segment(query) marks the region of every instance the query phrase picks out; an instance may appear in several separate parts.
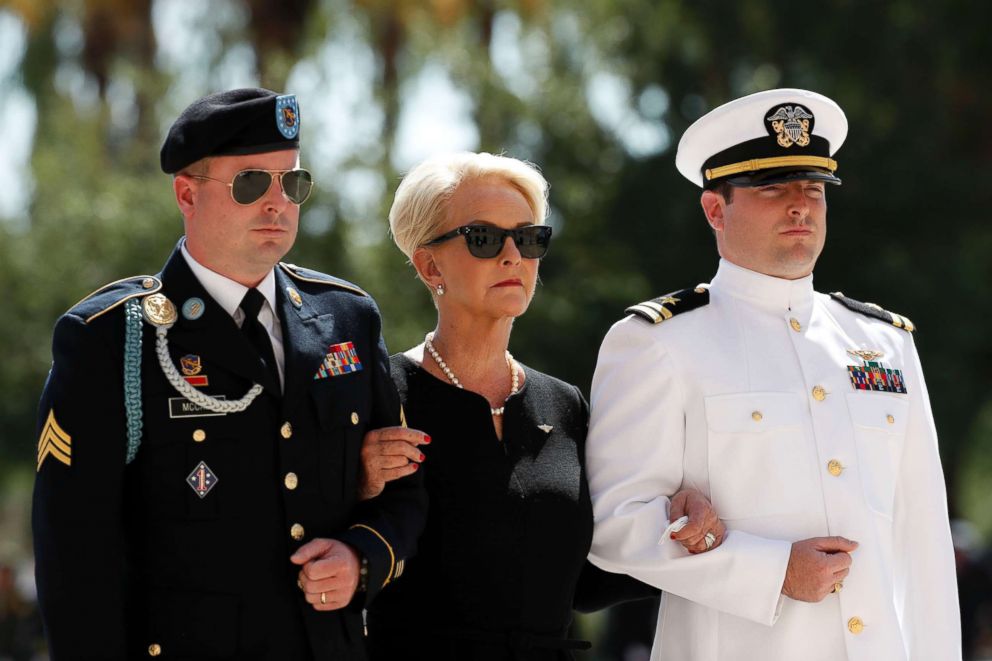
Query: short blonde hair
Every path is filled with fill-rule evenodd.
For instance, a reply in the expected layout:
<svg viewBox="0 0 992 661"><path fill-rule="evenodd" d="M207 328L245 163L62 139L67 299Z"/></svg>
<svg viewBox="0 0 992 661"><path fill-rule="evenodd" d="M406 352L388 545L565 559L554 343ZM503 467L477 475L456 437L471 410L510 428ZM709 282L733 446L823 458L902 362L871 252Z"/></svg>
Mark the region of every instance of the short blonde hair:
<svg viewBox="0 0 992 661"><path fill-rule="evenodd" d="M533 212L535 224L544 224L548 211L548 183L535 165L510 157L487 153L457 152L433 157L418 164L404 177L397 190L389 215L390 228L394 241L401 251L411 260L415 251L433 237L444 222L448 202L459 186L466 182L489 178L501 179L518 190L524 197Z"/></svg>

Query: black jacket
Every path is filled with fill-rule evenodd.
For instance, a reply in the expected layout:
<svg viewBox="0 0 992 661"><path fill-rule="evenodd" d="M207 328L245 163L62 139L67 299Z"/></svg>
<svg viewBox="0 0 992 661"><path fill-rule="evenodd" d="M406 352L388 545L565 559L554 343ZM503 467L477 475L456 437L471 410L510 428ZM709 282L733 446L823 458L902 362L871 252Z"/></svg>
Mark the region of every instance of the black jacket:
<svg viewBox="0 0 992 661"><path fill-rule="evenodd" d="M426 516L426 498L419 476L392 483L378 499L356 503L362 437L367 430L400 423L400 407L380 332L381 320L373 300L354 285L284 263L276 267L278 308L285 348L285 389L281 392L234 321L203 289L177 248L158 277L135 277L108 286L74 306L55 325L53 363L41 400L39 415L39 464L34 496L33 524L39 597L53 659L249 659L364 659L361 609L383 586L399 576L400 560L412 555ZM218 415L194 409L165 378L155 353L155 327L143 322L141 356L141 443L134 460L126 465L127 435L124 376L126 302L160 291L179 308L193 297L203 301L203 315L193 320L181 314L167 336L170 358L178 369L182 356L200 360L201 391L236 401L256 382L266 390L243 412ZM290 554L314 537L336 538L352 545L369 560L368 592L339 612L319 613L303 600ZM353 342L362 369L315 379L332 345ZM191 483L201 461L216 481L201 498Z"/></svg>
<svg viewBox="0 0 992 661"><path fill-rule="evenodd" d="M593 610L621 601L655 595L658 591L629 577L603 572L587 561L593 530L592 508L585 475L584 454L589 408L577 387L526 367L526 379L519 393L510 397L505 404L502 440L495 435L488 401L480 395L437 378L402 354L392 357L393 373L409 424L431 435L431 443L420 448L426 456L422 470L432 506L417 556L408 562L403 580L386 590L368 610L369 651L372 660L419 659L462 661L564 661L589 644L568 638L572 609Z"/></svg>

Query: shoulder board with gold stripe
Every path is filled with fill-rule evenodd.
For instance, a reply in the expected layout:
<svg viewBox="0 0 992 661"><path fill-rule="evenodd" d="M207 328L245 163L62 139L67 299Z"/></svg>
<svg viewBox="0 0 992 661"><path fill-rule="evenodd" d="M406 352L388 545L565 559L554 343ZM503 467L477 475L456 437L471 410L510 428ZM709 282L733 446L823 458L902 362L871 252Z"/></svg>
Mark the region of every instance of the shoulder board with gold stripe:
<svg viewBox="0 0 992 661"><path fill-rule="evenodd" d="M841 292L832 292L830 297L848 309L855 312L883 321L908 332L915 332L915 326L911 320L904 316L890 312L873 303L867 303L855 300L846 296Z"/></svg>
<svg viewBox="0 0 992 661"><path fill-rule="evenodd" d="M332 286L353 292L362 296L369 296L366 292L357 286L349 282L320 272L305 268L292 264L281 262L278 264L287 274L296 280Z"/></svg>
<svg viewBox="0 0 992 661"><path fill-rule="evenodd" d="M693 288L687 288L628 307L625 311L628 314L632 314L653 324L659 324L681 313L696 309L709 303L708 284L701 284Z"/></svg>
<svg viewBox="0 0 992 661"><path fill-rule="evenodd" d="M132 298L141 297L158 292L162 287L162 281L155 276L139 275L115 281L101 287L84 297L69 309L70 311L84 318L87 324L117 307Z"/></svg>

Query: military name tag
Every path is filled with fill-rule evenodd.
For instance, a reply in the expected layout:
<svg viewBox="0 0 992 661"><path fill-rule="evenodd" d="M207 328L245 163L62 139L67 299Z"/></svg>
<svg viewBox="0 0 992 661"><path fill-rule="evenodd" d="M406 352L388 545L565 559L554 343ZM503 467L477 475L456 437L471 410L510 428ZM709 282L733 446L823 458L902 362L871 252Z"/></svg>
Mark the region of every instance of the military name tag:
<svg viewBox="0 0 992 661"><path fill-rule="evenodd" d="M223 416L227 413L222 413L214 412L197 405L183 397L174 397L169 399L169 418L176 418L205 417ZM219 395L213 398L221 400L226 399L225 396Z"/></svg>

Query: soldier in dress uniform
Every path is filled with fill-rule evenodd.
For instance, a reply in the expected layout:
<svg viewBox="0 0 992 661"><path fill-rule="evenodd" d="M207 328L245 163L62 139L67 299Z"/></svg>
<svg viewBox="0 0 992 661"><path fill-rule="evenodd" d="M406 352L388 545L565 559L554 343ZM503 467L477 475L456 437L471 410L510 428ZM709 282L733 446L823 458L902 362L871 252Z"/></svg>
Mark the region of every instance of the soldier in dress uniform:
<svg viewBox="0 0 992 661"><path fill-rule="evenodd" d="M681 174L703 189L700 202L722 258L713 281L632 306L603 340L592 387L587 463L596 524L590 559L605 570L626 573L664 590L652 658L681 661L781 660L946 661L960 658L960 624L944 482L927 391L913 339L914 325L905 317L836 293L825 295L813 290L812 271L826 239L826 188L839 184L834 156L847 135L847 120L832 100L807 90L777 89L737 99L702 116L681 137L676 162ZM689 485L706 493L729 530L722 547L693 557L657 540L656 521L666 516L670 495Z"/></svg>
<svg viewBox="0 0 992 661"><path fill-rule="evenodd" d="M53 659L364 659L362 609L383 586L398 578L425 522L425 496L418 474L391 483L379 497L361 502L360 448L366 433L423 441L421 434L400 427L401 409L391 378L378 309L369 295L349 282L280 261L296 240L300 206L311 192L311 175L299 165L300 112L296 98L262 89L239 89L206 96L189 106L171 127L161 152L161 168L173 176L175 197L185 220L185 234L159 274L122 279L89 295L60 318L54 330L53 365L41 399L33 523L39 596Z"/></svg>

